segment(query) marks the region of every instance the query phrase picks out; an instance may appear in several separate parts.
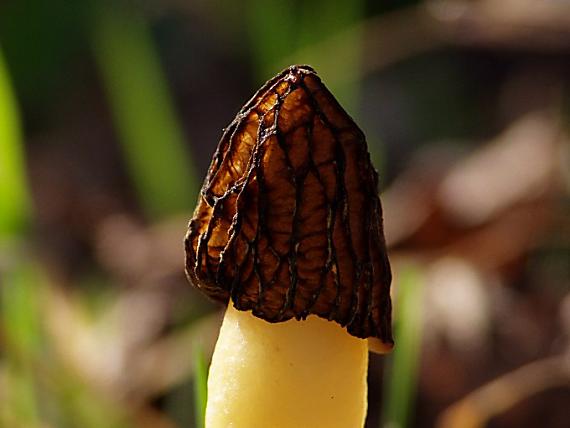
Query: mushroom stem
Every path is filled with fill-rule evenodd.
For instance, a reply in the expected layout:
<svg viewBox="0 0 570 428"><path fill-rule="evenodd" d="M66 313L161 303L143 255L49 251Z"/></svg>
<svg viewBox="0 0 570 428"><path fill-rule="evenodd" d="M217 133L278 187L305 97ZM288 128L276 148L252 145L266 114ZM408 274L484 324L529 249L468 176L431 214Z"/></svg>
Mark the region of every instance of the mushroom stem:
<svg viewBox="0 0 570 428"><path fill-rule="evenodd" d="M269 323L253 316L250 311L237 311L230 302L227 308L212 360L208 382L208 399L206 411L206 428L296 428L300 427L323 428L354 428L363 427L367 408L367 389L368 345L366 340L351 336L338 324L311 315L304 321L291 320L275 324Z"/></svg>

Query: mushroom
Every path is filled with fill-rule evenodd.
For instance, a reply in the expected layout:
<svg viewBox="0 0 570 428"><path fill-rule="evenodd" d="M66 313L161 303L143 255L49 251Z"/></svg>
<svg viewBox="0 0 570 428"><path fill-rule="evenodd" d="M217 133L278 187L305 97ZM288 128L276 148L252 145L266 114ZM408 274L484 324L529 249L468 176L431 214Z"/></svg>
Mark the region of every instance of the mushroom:
<svg viewBox="0 0 570 428"><path fill-rule="evenodd" d="M193 284L211 298L228 305L214 352L209 373L206 428L306 427L351 428L363 426L367 407L368 338L375 341L377 351L386 352L392 348L390 287L391 275L383 234L381 206L377 191L379 177L371 164L364 135L309 66L291 66L266 83L245 105L224 132L210 166L185 238L187 275Z"/></svg>

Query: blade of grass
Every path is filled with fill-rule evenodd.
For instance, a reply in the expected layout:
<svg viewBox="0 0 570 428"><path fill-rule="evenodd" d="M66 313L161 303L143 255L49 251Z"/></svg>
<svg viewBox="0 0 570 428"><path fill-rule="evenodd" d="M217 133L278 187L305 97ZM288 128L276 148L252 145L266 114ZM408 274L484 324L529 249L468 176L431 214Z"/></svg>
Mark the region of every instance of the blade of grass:
<svg viewBox="0 0 570 428"><path fill-rule="evenodd" d="M382 427L403 428L410 426L414 405L421 347L423 286L420 274L414 266L405 266L400 273L400 280L397 286L398 293L395 305L395 340L396 346L388 361L385 382L384 400L383 407L384 414Z"/></svg>
<svg viewBox="0 0 570 428"><path fill-rule="evenodd" d="M197 428L205 428L205 413L207 401L207 388L208 368L202 347L197 345L194 351L194 378L195 420Z"/></svg>
<svg viewBox="0 0 570 428"><path fill-rule="evenodd" d="M0 267L0 326L4 343L2 347L5 354L6 395L7 399L0 403L2 420L8 418L14 422L30 428L39 426L38 406L35 383L31 368L31 360L38 350L40 338L40 324L37 311L38 304L35 286L36 275L32 264L23 260L18 251L26 234L30 216L30 207L25 176L24 153L19 116L7 69L0 50L0 240L0 260L4 261Z"/></svg>
<svg viewBox="0 0 570 428"><path fill-rule="evenodd" d="M343 31L356 25L364 14L364 0L341 0L332 5L327 0L318 0L298 3L275 0L250 0L246 9L249 35L252 47L253 63L258 83L266 80L291 63L305 63L313 66L326 80L328 85L346 108L354 113L357 103L359 90L357 77L359 73L362 53L361 31ZM331 49L313 49L321 41L331 39L335 41Z"/></svg>
<svg viewBox="0 0 570 428"><path fill-rule="evenodd" d="M184 142L184 137L177 120L167 86L154 45L145 20L134 8L129 9L118 3L101 2L95 6L95 17L92 36L95 56L111 106L128 170L144 209L150 217L155 218L190 209L198 193L197 173Z"/></svg>
<svg viewBox="0 0 570 428"><path fill-rule="evenodd" d="M22 234L26 228L29 218L29 200L25 175L24 158L19 120L15 99L3 56L0 50L0 202L0 236L2 240Z"/></svg>
<svg viewBox="0 0 570 428"><path fill-rule="evenodd" d="M252 53L253 66L257 84L265 81L287 65L282 62L294 51L296 46L295 33L295 13L296 9L294 2L275 0L249 0L247 7L244 8Z"/></svg>
<svg viewBox="0 0 570 428"><path fill-rule="evenodd" d="M311 64L326 80L327 84L346 110L356 116L359 101L360 83L357 77L361 75L362 49L362 32L356 24L363 18L365 5L363 0L344 0L335 2L334 6L327 0L305 1L299 11L296 51L292 54L296 62ZM333 38L335 44L329 49L324 50L315 48L321 41Z"/></svg>
<svg viewBox="0 0 570 428"><path fill-rule="evenodd" d="M358 121L361 86L364 27L360 23L365 17L365 0L342 0L332 4L326 0L318 0L296 3L277 0L249 0L246 18L252 52L254 70L257 83L263 82L290 64L308 64L314 67L343 106ZM374 165L380 170L385 160L384 151L377 137L367 132L371 157Z"/></svg>

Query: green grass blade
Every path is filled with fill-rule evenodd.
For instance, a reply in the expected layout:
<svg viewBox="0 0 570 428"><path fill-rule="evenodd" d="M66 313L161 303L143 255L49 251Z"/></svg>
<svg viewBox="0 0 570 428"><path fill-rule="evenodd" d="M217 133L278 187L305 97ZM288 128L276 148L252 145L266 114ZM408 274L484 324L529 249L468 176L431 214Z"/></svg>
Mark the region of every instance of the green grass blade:
<svg viewBox="0 0 570 428"><path fill-rule="evenodd" d="M252 60L257 83L263 82L287 66L293 64L308 64L314 67L329 88L342 105L358 122L361 86L364 27L360 24L365 15L365 0L342 0L332 4L326 0L317 0L297 3L278 0L249 0L248 5L245 9L247 26L252 53ZM366 132L373 164L381 171L385 160L383 148L376 135Z"/></svg>
<svg viewBox="0 0 570 428"><path fill-rule="evenodd" d="M207 399L207 389L208 367L202 348L197 346L194 353L194 387L195 409L195 420L197 428L205 428L205 414Z"/></svg>
<svg viewBox="0 0 570 428"><path fill-rule="evenodd" d="M395 337L396 347L388 362L386 375L383 407L384 411L383 426L393 428L403 428L410 426L414 405L421 348L423 286L422 279L416 268L409 266L404 268L400 274L400 280L398 284L397 298L395 304Z"/></svg>
<svg viewBox="0 0 570 428"><path fill-rule="evenodd" d="M276 0L249 0L244 10L246 14L247 29L249 33L250 46L252 47L252 57L257 83L261 83L267 80L287 65L283 62L295 49L296 45L295 30L295 2Z"/></svg>
<svg viewBox="0 0 570 428"><path fill-rule="evenodd" d="M198 193L198 185L195 168L184 142L183 132L178 124L168 89L152 39L144 19L133 10L128 10L105 1L101 7L96 7L96 17L93 28L93 39L96 59L111 106L127 166L137 192L147 214L155 218L190 209Z"/></svg>
<svg viewBox="0 0 570 428"><path fill-rule="evenodd" d="M297 49L293 54L294 62L311 64L322 76L326 83L346 110L354 116L358 115L357 109L360 95L359 77L361 73L362 49L362 32L357 24L363 18L365 5L363 0L348 0L336 1L333 6L328 0L317 0L302 3L298 16ZM322 41L329 41L329 45L322 49Z"/></svg>
<svg viewBox="0 0 570 428"><path fill-rule="evenodd" d="M26 235L31 215L28 190L25 176L24 149L17 106L4 60L0 50L0 260L4 261L0 267L0 326L3 342L0 347L5 354L4 362L6 385L6 398L0 405L0 422L5 423L3 419L10 418L10 423L16 423L32 428L39 426L38 404L36 394L36 386L32 370L32 360L38 351L40 343L40 322L38 316L38 299L36 287L37 276L33 265L24 258L20 251L21 242Z"/></svg>
<svg viewBox="0 0 570 428"><path fill-rule="evenodd" d="M298 3L275 0L249 0L246 10L249 35L252 48L254 70L260 83L267 80L283 68L294 63L304 63L314 66L317 71L325 80L327 85L349 111L355 114L359 91L357 78L360 74L362 32L355 25L363 18L365 4L363 0L340 0L333 5L325 0L318 0ZM321 49L321 41L330 41L326 49Z"/></svg>
<svg viewBox="0 0 570 428"><path fill-rule="evenodd" d="M30 207L25 174L24 158L20 126L16 103L11 84L3 57L0 50L0 202L0 245L5 238L13 238L25 231L29 218L29 211Z"/></svg>

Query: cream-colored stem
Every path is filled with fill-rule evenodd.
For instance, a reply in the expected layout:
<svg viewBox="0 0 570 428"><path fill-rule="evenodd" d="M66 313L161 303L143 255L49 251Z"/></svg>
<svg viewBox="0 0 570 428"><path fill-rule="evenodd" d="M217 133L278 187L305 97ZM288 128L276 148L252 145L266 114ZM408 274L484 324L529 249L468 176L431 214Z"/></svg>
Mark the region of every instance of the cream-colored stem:
<svg viewBox="0 0 570 428"><path fill-rule="evenodd" d="M206 412L206 428L358 428L363 426L367 408L367 386L368 348L367 341L350 336L345 330L335 323L313 316L304 321L290 320L282 323L272 324L255 317L249 312L239 311L230 304L227 309L213 356L208 379L208 400Z"/></svg>

